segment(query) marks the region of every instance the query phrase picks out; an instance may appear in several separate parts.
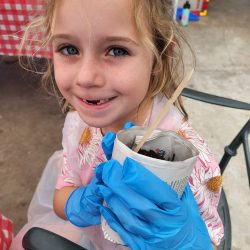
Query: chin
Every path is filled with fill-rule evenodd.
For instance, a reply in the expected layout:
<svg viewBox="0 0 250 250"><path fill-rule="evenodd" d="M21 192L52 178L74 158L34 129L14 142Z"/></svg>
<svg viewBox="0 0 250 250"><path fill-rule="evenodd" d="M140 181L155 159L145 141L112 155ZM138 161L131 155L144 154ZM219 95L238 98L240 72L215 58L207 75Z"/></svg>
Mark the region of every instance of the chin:
<svg viewBox="0 0 250 250"><path fill-rule="evenodd" d="M111 123L109 122L107 122L103 121L103 117L102 119L98 118L89 118L85 116L83 116L79 114L81 119L83 119L81 120L89 126L89 127L102 128L107 126Z"/></svg>

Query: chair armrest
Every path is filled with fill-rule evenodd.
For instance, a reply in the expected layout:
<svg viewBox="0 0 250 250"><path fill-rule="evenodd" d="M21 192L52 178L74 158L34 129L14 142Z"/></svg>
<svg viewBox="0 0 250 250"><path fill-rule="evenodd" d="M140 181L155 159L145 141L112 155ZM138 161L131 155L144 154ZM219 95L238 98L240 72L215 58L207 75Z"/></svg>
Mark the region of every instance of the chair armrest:
<svg viewBox="0 0 250 250"><path fill-rule="evenodd" d="M246 110L250 110L250 104L236 100L219 96L210 94L203 92L198 91L193 89L185 88L182 92L182 96L186 97L203 102L221 106L238 109Z"/></svg>
<svg viewBox="0 0 250 250"><path fill-rule="evenodd" d="M67 239L61 236L47 230L40 228L36 227L32 227L24 236L22 242L22 244L25 250L88 250Z"/></svg>

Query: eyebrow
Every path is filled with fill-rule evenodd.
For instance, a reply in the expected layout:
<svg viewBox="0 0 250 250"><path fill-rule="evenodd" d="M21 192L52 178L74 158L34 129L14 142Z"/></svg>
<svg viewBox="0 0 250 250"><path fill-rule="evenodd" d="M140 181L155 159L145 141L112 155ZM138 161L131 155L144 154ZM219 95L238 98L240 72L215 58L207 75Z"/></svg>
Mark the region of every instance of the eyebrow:
<svg viewBox="0 0 250 250"><path fill-rule="evenodd" d="M134 40L127 37L117 36L109 36L102 39L106 42L124 42L135 45L135 46L139 46L139 44L135 41ZM51 41L57 40L55 39L73 39L73 36L72 36L68 34L54 34L53 36L52 34Z"/></svg>
<svg viewBox="0 0 250 250"><path fill-rule="evenodd" d="M58 39L68 39L72 38L72 36L67 34L54 34L53 36L52 34L51 41Z"/></svg>
<svg viewBox="0 0 250 250"><path fill-rule="evenodd" d="M136 46L139 46L139 44L135 41L134 40L127 37L115 36L111 36L104 39L104 40L108 42L123 42L130 43Z"/></svg>

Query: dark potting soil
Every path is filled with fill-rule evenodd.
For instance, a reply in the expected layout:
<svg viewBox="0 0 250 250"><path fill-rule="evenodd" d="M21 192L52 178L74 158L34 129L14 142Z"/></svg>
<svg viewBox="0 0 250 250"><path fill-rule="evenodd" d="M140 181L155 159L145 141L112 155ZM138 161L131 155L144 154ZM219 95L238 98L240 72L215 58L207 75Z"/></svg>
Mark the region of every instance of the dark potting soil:
<svg viewBox="0 0 250 250"><path fill-rule="evenodd" d="M157 159L170 161L174 161L175 157L175 154L172 155L172 158L169 157L168 159L165 159L164 154L165 156L165 151L161 150L158 152L153 151L155 150L149 150L141 149L137 152L140 154L153 158Z"/></svg>

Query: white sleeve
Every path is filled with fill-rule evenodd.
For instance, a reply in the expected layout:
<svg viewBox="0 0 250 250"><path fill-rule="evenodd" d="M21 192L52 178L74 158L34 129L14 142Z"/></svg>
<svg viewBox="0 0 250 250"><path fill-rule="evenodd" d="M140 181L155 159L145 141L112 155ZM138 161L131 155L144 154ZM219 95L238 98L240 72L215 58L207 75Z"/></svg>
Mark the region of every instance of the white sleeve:
<svg viewBox="0 0 250 250"><path fill-rule="evenodd" d="M80 168L78 154L78 146L81 135L86 125L81 119L77 112L73 111L68 113L66 117L62 133L63 133L62 143L63 149L63 156L64 162L58 177L56 188L59 189L65 186L81 186L80 173Z"/></svg>

